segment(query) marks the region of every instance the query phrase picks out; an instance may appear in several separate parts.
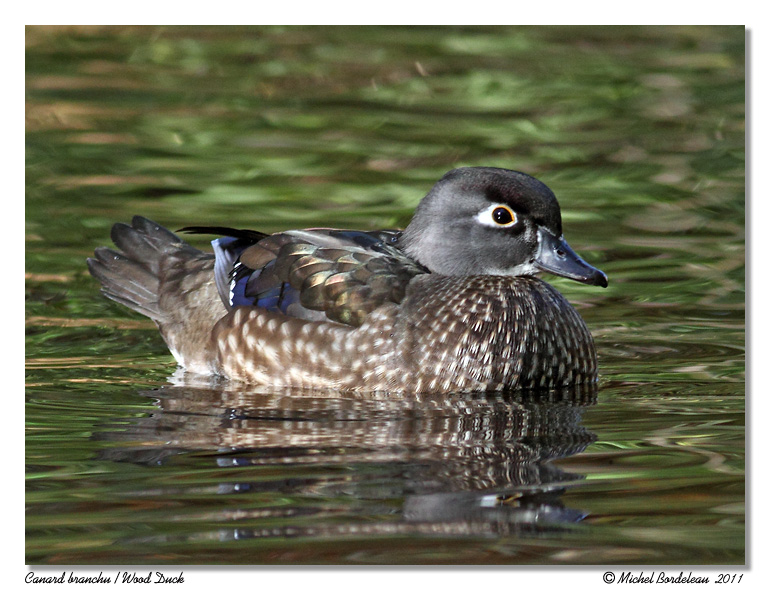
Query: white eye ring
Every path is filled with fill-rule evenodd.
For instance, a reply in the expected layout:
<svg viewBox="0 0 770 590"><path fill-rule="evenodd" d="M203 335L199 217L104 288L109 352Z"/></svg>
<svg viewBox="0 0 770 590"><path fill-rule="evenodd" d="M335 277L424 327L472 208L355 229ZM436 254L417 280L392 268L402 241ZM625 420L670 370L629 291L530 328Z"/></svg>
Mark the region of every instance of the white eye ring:
<svg viewBox="0 0 770 590"><path fill-rule="evenodd" d="M516 213L508 206L500 203L493 203L478 213L475 218L480 224L491 227L500 228L507 228L516 224L518 220Z"/></svg>

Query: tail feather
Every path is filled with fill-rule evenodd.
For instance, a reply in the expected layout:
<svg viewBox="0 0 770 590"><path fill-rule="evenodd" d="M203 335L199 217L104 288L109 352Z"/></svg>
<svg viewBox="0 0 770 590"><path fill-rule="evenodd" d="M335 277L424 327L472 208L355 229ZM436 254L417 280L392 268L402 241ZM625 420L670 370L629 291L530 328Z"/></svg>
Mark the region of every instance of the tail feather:
<svg viewBox="0 0 770 590"><path fill-rule="evenodd" d="M185 246L199 255L200 253L186 244L173 233L146 218L134 216L131 226L120 222L114 225L111 232L111 238L121 253L107 248L96 248L94 258L88 258L87 263L91 274L101 282L104 295L156 321L163 321L165 314L159 305L162 267L165 260L172 254L177 253Z"/></svg>
<svg viewBox="0 0 770 590"><path fill-rule="evenodd" d="M197 372L209 372L215 361L214 351L209 344L211 332L215 323L227 313L217 291L214 279L214 256L200 251L189 245L167 229L145 218L137 216L132 219L131 225L120 223L113 225L111 236L119 251L106 248L96 248L94 257L87 260L89 271L101 284L105 296L155 321L171 351L182 365Z"/></svg>
<svg viewBox="0 0 770 590"><path fill-rule="evenodd" d="M165 228L143 217L135 216L132 220L131 226L123 223L116 223L111 230L111 239L120 250L129 254L133 260L138 262L147 270L157 276L161 271L160 266L165 255L169 254L185 246L190 247L177 236Z"/></svg>
<svg viewBox="0 0 770 590"><path fill-rule="evenodd" d="M95 258L89 258L87 262L90 272L102 285L102 291L105 296L125 306L154 320L159 321L163 320L163 315L158 305L158 297L160 282L157 276L139 262L109 248L102 247L95 250Z"/></svg>

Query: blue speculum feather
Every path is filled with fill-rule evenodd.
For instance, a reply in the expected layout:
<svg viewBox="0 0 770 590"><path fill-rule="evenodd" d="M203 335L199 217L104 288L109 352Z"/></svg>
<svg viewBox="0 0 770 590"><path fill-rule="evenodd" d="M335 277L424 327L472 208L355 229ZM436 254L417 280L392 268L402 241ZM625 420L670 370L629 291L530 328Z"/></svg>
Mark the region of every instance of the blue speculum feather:
<svg viewBox="0 0 770 590"><path fill-rule="evenodd" d="M256 299L246 296L246 290L249 280L254 272L242 272L251 270L246 267L237 261L231 272L230 293L230 301L232 306L245 305L253 305Z"/></svg>
<svg viewBox="0 0 770 590"><path fill-rule="evenodd" d="M287 283L283 283L278 286L254 295L246 295L233 301L233 305L252 305L272 311L279 311L286 314L289 306L293 303L299 302L298 292Z"/></svg>
<svg viewBox="0 0 770 590"><path fill-rule="evenodd" d="M253 269L240 262L239 258L245 250L255 243L253 239L227 236L212 241L218 258L218 264L222 265L223 269L230 267L227 277L229 286L229 302L232 307L239 306L255 306L272 311L286 313L290 305L299 301L299 293L287 283L282 283L267 289L259 290L259 279L263 272L270 272L276 261L271 261L260 269Z"/></svg>
<svg viewBox="0 0 770 590"><path fill-rule="evenodd" d="M257 290L258 279L263 272L269 272L275 264L273 260L262 269L254 270L237 261L230 274L230 301L232 306L238 306L242 305L255 306L272 311L279 311L285 314L290 305L299 301L299 293L287 283L283 283L265 290Z"/></svg>

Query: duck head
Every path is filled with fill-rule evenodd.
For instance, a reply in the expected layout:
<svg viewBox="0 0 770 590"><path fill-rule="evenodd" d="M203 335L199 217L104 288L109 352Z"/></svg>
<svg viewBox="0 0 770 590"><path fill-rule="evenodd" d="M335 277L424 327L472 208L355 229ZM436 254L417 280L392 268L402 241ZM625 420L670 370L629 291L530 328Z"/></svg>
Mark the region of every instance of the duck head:
<svg viewBox="0 0 770 590"><path fill-rule="evenodd" d="M443 176L419 204L412 220L398 241L399 248L433 272L448 275L482 275L527 276L543 271L591 285L606 287L608 283L605 273L587 263L574 252L563 237L560 208L555 195L545 184L523 173L505 169L485 167L471 167L452 170Z"/></svg>

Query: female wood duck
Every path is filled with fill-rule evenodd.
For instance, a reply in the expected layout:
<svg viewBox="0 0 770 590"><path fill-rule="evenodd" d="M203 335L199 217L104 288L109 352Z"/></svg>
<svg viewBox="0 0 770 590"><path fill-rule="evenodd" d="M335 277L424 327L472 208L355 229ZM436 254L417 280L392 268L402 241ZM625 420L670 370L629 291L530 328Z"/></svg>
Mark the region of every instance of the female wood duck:
<svg viewBox="0 0 770 590"><path fill-rule="evenodd" d="M326 388L354 391L444 392L563 387L597 380L595 343L581 317L556 289L533 276L542 270L588 284L607 287L607 276L581 259L563 239L559 204L549 187L525 174L505 169L482 167L453 169L441 178L420 204L405 231L294 230L268 235L256 231L214 227L189 227L179 231L224 235L212 242L215 254L200 252L164 228L141 216L112 228L111 237L121 252L99 247L87 264L106 296L154 320L177 362L189 371L279 387Z"/></svg>

